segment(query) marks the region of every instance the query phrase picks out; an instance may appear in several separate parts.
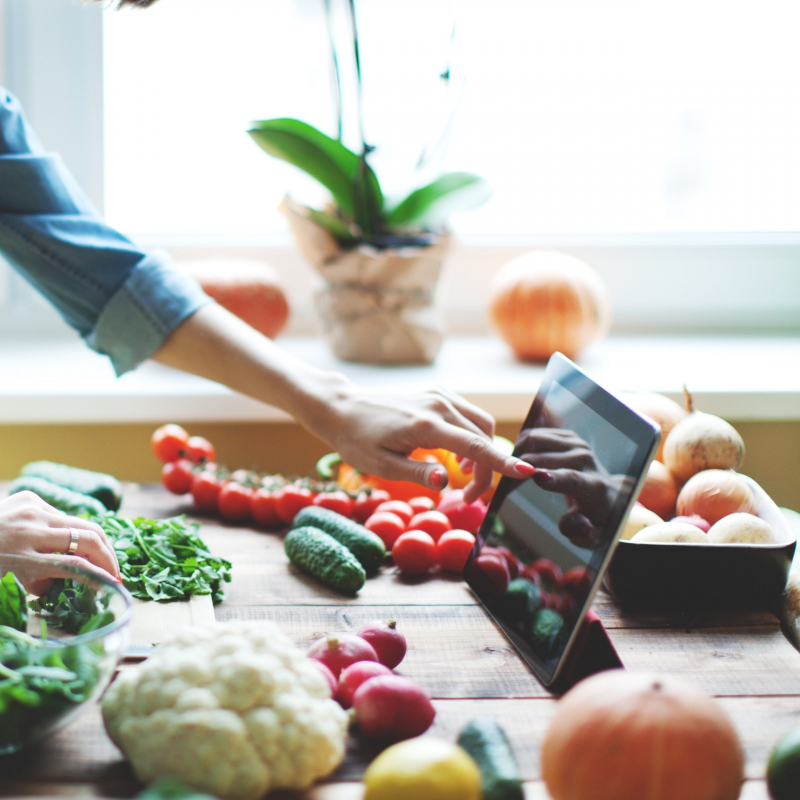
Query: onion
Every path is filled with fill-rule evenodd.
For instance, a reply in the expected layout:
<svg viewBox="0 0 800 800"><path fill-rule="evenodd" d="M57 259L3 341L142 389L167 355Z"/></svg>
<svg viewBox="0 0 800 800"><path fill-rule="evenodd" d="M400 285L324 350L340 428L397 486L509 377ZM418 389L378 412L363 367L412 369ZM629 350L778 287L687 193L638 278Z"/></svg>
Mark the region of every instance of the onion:
<svg viewBox="0 0 800 800"><path fill-rule="evenodd" d="M629 540L644 528L653 525L663 522L662 518L653 512L641 505L636 505L632 509L620 536L620 540Z"/></svg>
<svg viewBox="0 0 800 800"><path fill-rule="evenodd" d="M738 470L744 458L744 444L738 432L728 423L719 417L701 412L692 410L692 398L686 389L687 408L691 413L675 425L667 437L663 452L663 461L679 483L684 483L694 475L701 471L711 469L727 469Z"/></svg>
<svg viewBox="0 0 800 800"><path fill-rule="evenodd" d="M668 519L673 516L678 493L678 488L673 477L665 465L658 461L652 461L649 466L647 476L638 498L638 502L643 506L656 514L663 519Z"/></svg>
<svg viewBox="0 0 800 800"><path fill-rule="evenodd" d="M690 478L678 495L677 504L677 514L683 516L698 515L713 526L717 522L723 517L738 512L755 514L756 510L755 496L744 479L734 472L726 470L710 469L701 472Z"/></svg>
<svg viewBox="0 0 800 800"><path fill-rule="evenodd" d="M632 538L631 542L638 543L656 542L661 543L707 543L707 536L698 527L684 523L664 522L644 528Z"/></svg>
<svg viewBox="0 0 800 800"><path fill-rule="evenodd" d="M645 392L623 394L620 398L631 408L640 414L649 418L661 428L661 440L655 457L657 461L663 462L663 452L667 436L676 424L687 416L687 411L677 403L661 394Z"/></svg>
<svg viewBox="0 0 800 800"><path fill-rule="evenodd" d="M693 515L689 516L676 516L672 518L671 522L680 522L689 524L699 528L702 531L707 534L711 526L708 522L698 515Z"/></svg>
<svg viewBox="0 0 800 800"><path fill-rule="evenodd" d="M714 543L739 543L762 544L777 544L777 537L772 527L765 521L749 513L735 513L724 517L709 530L708 539Z"/></svg>

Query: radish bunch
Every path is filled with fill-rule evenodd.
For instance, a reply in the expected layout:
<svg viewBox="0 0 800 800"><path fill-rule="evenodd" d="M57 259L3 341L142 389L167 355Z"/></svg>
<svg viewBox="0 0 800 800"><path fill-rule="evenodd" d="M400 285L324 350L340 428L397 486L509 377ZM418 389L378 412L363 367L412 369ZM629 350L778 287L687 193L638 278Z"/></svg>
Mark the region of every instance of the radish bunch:
<svg viewBox="0 0 800 800"><path fill-rule="evenodd" d="M360 627L356 635L345 633L323 637L313 644L307 653L330 682L333 697L345 708L352 708L351 713L361 733L367 737L390 743L420 735L430 727L435 716L435 710L429 698L419 685L407 678L396 675L392 671L404 658L406 651L406 640L392 619L388 622L372 621Z"/></svg>

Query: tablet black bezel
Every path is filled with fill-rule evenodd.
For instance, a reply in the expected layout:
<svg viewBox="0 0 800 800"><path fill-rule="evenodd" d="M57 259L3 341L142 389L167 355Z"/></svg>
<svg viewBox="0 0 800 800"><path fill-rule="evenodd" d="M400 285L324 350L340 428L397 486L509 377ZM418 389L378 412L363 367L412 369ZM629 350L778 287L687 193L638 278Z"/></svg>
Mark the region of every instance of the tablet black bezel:
<svg viewBox="0 0 800 800"><path fill-rule="evenodd" d="M614 504L606 529L609 545L599 564L591 563L591 569L596 570L593 583L559 660L551 673L547 673L542 663L534 657L530 647L522 641L518 633L493 611L487 597L486 585L475 579L479 571L472 567L491 531L491 520L504 499L512 489L523 481L504 476L491 503L464 572L465 579L475 595L543 685L549 688L557 681L569 657L584 618L602 581L605 570L612 556L621 531L645 479L649 465L658 448L661 433L658 425L636 413L616 397L600 386L561 353L555 353L548 362L538 391L521 429L529 427L538 419L551 383L556 382L579 399L585 405L608 422L634 443L636 448L631 461L631 475L636 477L628 496L622 490Z"/></svg>

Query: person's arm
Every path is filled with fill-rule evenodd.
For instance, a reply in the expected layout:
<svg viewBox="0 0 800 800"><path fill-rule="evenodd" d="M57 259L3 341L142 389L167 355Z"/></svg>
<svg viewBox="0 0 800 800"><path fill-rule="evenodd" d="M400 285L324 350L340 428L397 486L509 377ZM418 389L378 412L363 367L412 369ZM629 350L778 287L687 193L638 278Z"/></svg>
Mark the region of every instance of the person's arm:
<svg viewBox="0 0 800 800"><path fill-rule="evenodd" d="M442 466L409 460L406 456L416 448L446 448L477 462L472 481L464 496L468 502L478 497L489 486L493 469L516 478L529 476L534 470L528 464L499 452L491 443L494 423L490 415L455 394L440 388L425 390L368 390L354 385L339 374L319 370L299 361L219 306L210 304L197 311L173 332L153 357L158 362L219 382L243 394L287 411L306 428L334 448L346 461L359 469L391 479L405 479L443 489L447 474Z"/></svg>

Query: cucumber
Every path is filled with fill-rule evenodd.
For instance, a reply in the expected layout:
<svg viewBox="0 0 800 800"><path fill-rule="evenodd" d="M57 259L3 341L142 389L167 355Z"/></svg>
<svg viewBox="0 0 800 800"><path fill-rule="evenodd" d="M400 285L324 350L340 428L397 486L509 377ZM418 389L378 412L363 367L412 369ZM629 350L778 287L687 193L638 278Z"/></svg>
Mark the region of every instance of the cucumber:
<svg viewBox="0 0 800 800"><path fill-rule="evenodd" d="M42 478L22 476L14 480L9 487L9 494L30 490L52 506L72 515L82 515L87 514L104 518L107 512L106 507L97 499L65 488Z"/></svg>
<svg viewBox="0 0 800 800"><path fill-rule="evenodd" d="M284 549L289 560L299 568L332 588L347 594L354 594L363 587L366 579L366 573L354 555L346 547L324 531L310 526L295 528L289 531L284 540Z"/></svg>
<svg viewBox="0 0 800 800"><path fill-rule="evenodd" d="M481 775L483 800L523 800L524 794L519 770L509 741L504 731L492 718L478 717L469 722L458 736L458 744L470 755L477 765Z"/></svg>
<svg viewBox="0 0 800 800"><path fill-rule="evenodd" d="M323 530L347 548L353 553L368 574L375 574L385 560L386 551L384 543L378 536L359 524L331 510L315 506L309 506L299 510L292 523L292 528L310 526Z"/></svg>
<svg viewBox="0 0 800 800"><path fill-rule="evenodd" d="M25 465L21 471L21 476L36 477L41 478L78 493L96 498L110 511L118 511L122 501L122 487L118 480L110 475L47 461L37 461Z"/></svg>
<svg viewBox="0 0 800 800"><path fill-rule="evenodd" d="M540 608L535 615L530 631L530 642L536 654L542 658L552 658L563 645L565 623L563 617L557 612L547 608Z"/></svg>

